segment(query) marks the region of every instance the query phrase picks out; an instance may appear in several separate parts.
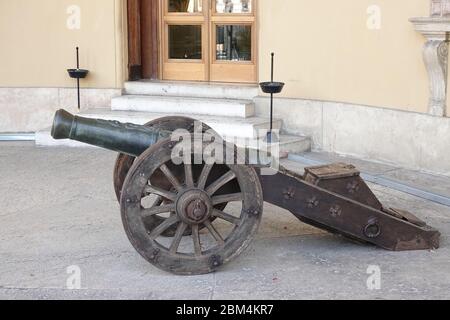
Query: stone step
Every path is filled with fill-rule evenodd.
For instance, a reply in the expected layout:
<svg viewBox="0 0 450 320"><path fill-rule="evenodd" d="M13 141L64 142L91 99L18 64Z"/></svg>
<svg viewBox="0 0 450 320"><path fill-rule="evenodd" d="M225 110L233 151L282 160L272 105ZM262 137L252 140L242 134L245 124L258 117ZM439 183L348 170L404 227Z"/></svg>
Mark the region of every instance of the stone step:
<svg viewBox="0 0 450 320"><path fill-rule="evenodd" d="M175 97L177 96L156 96L134 95L125 95L119 97L113 98L111 102L111 109L114 111L129 111L159 113L179 114L206 115L228 117L238 117L245 118L255 116L255 106L253 102L249 100L231 100L207 98Z"/></svg>
<svg viewBox="0 0 450 320"><path fill-rule="evenodd" d="M226 99L230 99L251 100L259 94L259 89L257 85L241 84L206 83L198 82L185 82L163 81L134 81L134 82L125 82L125 94L134 95L170 96L185 97L207 98Z"/></svg>

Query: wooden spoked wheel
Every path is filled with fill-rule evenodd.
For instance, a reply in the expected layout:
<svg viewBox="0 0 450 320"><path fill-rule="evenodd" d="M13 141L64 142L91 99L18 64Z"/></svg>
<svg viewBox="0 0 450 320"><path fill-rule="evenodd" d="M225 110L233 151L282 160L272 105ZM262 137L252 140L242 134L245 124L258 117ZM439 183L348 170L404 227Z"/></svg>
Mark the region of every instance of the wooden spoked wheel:
<svg viewBox="0 0 450 320"><path fill-rule="evenodd" d="M136 157L124 154L119 154L115 163L113 176L115 195L120 204L121 195L124 182L131 168L136 160ZM161 130L174 132L176 130L183 129L193 133L195 120L191 118L176 116L171 116L157 119L146 124L145 126ZM159 188L165 190L170 191L173 187L159 170L151 179L153 184ZM171 171L172 169L176 178L181 181L183 178L183 170L180 170L169 164ZM222 176L224 168L216 167L211 172L212 177ZM150 229L154 224L156 220L164 220L165 218L161 217L157 217L153 219L145 219L145 222ZM174 227L167 229L163 234L166 236L173 236L176 231ZM227 186L227 190L223 190L221 191L231 193L238 187L231 184ZM203 132L210 131L217 135L209 126L203 124ZM217 209L222 210L226 208L227 203L223 203L216 206ZM201 166L193 166L194 173L201 171ZM161 199L156 199L154 202L161 201Z"/></svg>
<svg viewBox="0 0 450 320"><path fill-rule="evenodd" d="M122 191L121 204L122 218L126 233L136 250L147 260L160 269L180 275L193 275L213 272L236 257L245 250L254 238L261 220L263 208L263 197L261 185L254 169L245 165L201 164L201 170L194 170L192 164L186 163L174 165L171 156L175 143L165 140L151 147L135 161L127 177ZM156 175L173 185L170 190L163 189L154 184ZM164 236L164 231L175 227L175 232L171 237ZM229 203L227 210L218 210L217 205ZM220 168L221 176L211 176L215 168ZM178 169L182 171L183 178L181 180Z"/></svg>

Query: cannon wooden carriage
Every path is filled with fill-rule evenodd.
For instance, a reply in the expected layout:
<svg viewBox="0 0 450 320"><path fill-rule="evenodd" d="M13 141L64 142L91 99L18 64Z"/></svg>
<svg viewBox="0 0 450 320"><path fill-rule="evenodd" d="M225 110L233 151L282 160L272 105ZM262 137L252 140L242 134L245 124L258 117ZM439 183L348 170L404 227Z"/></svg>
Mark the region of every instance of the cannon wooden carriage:
<svg viewBox="0 0 450 320"><path fill-rule="evenodd" d="M341 163L318 167L306 168L304 176L280 167L272 173L266 163L250 163L248 153L241 159L234 145L223 141L213 130L204 124L200 124L201 138L196 137L196 120L183 117L169 117L156 120L142 126L111 121L81 118L60 109L56 114L51 135L56 139L71 139L119 152L114 171L114 187L120 206L125 231L134 248L150 263L163 270L176 274L189 275L210 273L236 258L247 248L254 238L262 217L264 202L270 203L292 212L299 220L319 228L362 242L393 251L435 249L439 247L440 233L407 211L384 207L362 179L359 172L354 166ZM222 145L225 150L219 157L216 153L212 161L203 157L211 142ZM174 139L174 132L183 132L182 136ZM178 149L181 143L187 144L191 147Z"/></svg>

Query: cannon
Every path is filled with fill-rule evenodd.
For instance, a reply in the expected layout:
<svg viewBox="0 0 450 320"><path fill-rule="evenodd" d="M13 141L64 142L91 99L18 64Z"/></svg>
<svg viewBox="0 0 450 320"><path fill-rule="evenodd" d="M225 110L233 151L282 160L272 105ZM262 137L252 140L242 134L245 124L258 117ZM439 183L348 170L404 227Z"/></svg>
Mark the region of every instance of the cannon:
<svg viewBox="0 0 450 320"><path fill-rule="evenodd" d="M300 175L280 166L273 172L267 164L260 161L250 163L247 151L242 158L236 146L223 140L216 132L206 125L190 118L180 117L167 117L150 122L143 126L75 116L60 109L55 116L52 132L53 139L70 139L111 150L119 153L114 170L114 187L120 206L123 225L130 242L140 255L153 265L165 271L180 275L194 275L210 273L218 270L244 252L256 235L263 213L264 202L271 203L290 212L301 221L321 229L367 244L371 244L390 251L430 250L439 248L440 233L409 212L383 206L361 177L359 171L351 164L337 163L323 166L306 168L304 174ZM211 152L212 158L204 156L211 143L224 147L224 152Z"/></svg>

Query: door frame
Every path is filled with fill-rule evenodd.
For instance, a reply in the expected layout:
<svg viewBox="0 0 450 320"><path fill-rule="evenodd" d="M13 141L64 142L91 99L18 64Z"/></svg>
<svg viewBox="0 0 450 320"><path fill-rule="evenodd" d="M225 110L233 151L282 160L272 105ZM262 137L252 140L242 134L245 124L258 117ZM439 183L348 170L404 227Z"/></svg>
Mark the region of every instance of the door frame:
<svg viewBox="0 0 450 320"><path fill-rule="evenodd" d="M237 82L232 80L232 77L220 75L226 73L237 74L241 73L246 74L251 74L251 77L241 82L248 83L257 83L258 79L258 51L259 46L258 39L258 12L259 0L252 0L252 12L236 14L220 13L216 12L216 7L212 5L211 9L210 34L210 63L209 67L210 71L210 81ZM248 25L251 26L251 44L252 48L251 55L252 59L249 61L232 62L217 60L214 48L216 41L216 36L215 27L221 25L226 25L228 24ZM221 70L221 67L225 67L225 70ZM241 79L245 78L244 75ZM219 80L213 80L219 78Z"/></svg>
<svg viewBox="0 0 450 320"><path fill-rule="evenodd" d="M170 74L174 74L173 70L177 70L184 74L196 74L196 78L187 80L180 77L175 81L197 81L204 82L204 79L209 79L209 48L204 46L204 43L209 43L209 24L207 12L208 6L207 5L209 0L202 0L204 10L201 12L187 15L184 13L169 13L168 11L167 0L159 0L159 36L160 40L159 61L159 72L161 79L168 80L166 79L172 80ZM181 60L171 59L167 56L169 51L168 42L164 40L168 35L168 29L169 25L201 25L202 45L202 59L194 60ZM164 77L165 72L170 75L168 77Z"/></svg>
<svg viewBox="0 0 450 320"><path fill-rule="evenodd" d="M142 79L159 79L159 0L127 0L127 22L128 44L128 77L130 81L134 81Z"/></svg>

